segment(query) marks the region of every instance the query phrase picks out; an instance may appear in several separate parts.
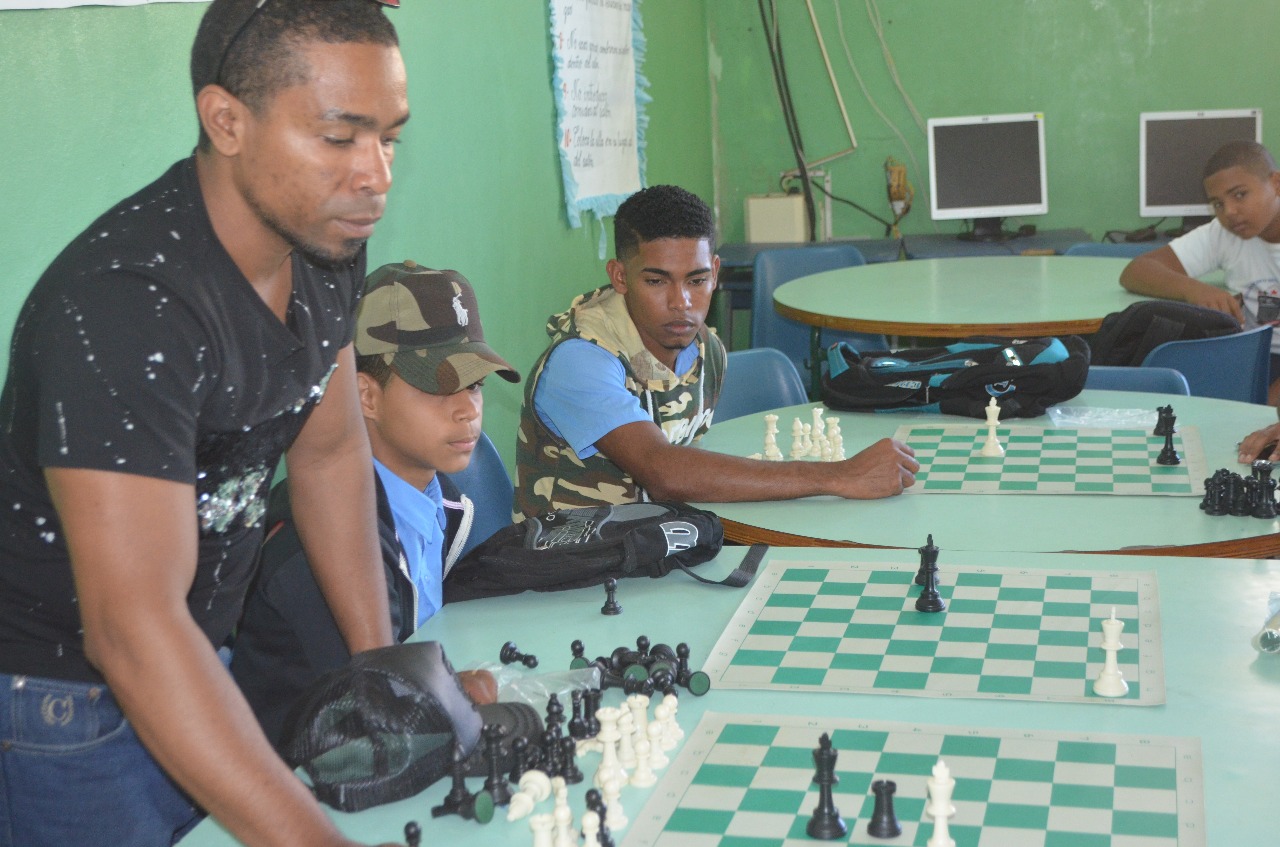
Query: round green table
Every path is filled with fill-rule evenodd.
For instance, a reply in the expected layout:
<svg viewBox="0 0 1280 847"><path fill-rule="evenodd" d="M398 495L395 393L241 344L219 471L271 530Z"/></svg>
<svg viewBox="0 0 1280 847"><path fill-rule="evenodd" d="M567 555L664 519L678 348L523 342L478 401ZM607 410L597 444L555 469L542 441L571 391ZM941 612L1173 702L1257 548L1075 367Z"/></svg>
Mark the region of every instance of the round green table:
<svg viewBox="0 0 1280 847"><path fill-rule="evenodd" d="M1168 496L913 493L874 501L854 501L828 496L786 501L695 504L719 514L728 538L736 542L780 545L918 548L932 532L939 547L958 550L1036 552L1076 551L1244 558L1280 557L1280 520L1230 516L1210 517L1198 508L1200 497ZM1151 410L1172 404L1179 424L1198 427L1209 474L1220 467L1248 472L1236 462L1235 446L1244 435L1276 421L1275 408L1216 399L1088 389L1062 406ZM882 438L892 436L899 425L968 422L981 426L980 420L935 414L829 412L839 418L847 456ZM715 423L700 444L706 449L743 456L762 451L764 426L762 413ZM808 423L815 403L777 410L784 437L796 416ZM1004 421L1010 424L1051 425L1048 417Z"/></svg>

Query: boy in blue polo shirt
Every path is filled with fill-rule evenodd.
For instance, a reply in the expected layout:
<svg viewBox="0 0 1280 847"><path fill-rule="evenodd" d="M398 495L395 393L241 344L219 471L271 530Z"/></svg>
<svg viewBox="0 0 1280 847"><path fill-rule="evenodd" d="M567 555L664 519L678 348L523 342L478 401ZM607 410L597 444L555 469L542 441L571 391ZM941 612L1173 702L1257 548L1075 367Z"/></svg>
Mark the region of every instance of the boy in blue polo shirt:
<svg viewBox="0 0 1280 847"><path fill-rule="evenodd" d="M483 401L481 383L491 372L515 383L521 376L485 343L473 287L458 272L427 269L409 261L382 267L369 275L357 317L355 341L359 397L374 460L378 523L394 633L401 642L441 608L443 578L464 547L471 526L472 504L446 477L466 469L480 437ZM295 699L318 675L346 663L350 656L312 574L290 515L287 479L272 490L260 574L249 595L234 645L231 669L270 740L278 744L285 715Z"/></svg>

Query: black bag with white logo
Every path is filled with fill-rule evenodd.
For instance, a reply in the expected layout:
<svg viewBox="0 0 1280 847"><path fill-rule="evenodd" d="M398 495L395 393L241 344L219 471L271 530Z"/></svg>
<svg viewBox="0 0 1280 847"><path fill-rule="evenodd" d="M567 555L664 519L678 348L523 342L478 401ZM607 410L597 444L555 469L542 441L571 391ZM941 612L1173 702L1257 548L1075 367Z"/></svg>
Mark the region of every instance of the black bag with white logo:
<svg viewBox="0 0 1280 847"><path fill-rule="evenodd" d="M446 575L443 591L445 603L491 596L514 594L527 590L554 591L603 584L608 578L660 577L678 568L702 582L718 582L701 577L688 569L716 557L725 538L717 515L679 502L651 502L557 510L502 529L461 558ZM746 585L755 566L745 563L721 583L737 586Z"/></svg>
<svg viewBox="0 0 1280 847"><path fill-rule="evenodd" d="M1041 416L1048 407L1076 396L1084 386L1090 359L1089 346L1077 336L1016 339L976 336L942 347L861 353L844 341L829 347L822 380L822 399L829 409L853 411L899 411L930 412L984 418L986 405L994 398L1001 409L1001 419Z"/></svg>

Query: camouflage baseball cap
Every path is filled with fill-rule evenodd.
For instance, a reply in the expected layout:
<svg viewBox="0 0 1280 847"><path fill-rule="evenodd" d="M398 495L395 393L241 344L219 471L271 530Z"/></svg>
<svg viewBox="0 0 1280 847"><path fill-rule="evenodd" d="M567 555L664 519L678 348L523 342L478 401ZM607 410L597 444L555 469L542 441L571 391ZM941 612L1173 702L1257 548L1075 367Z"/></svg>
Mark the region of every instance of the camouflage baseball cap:
<svg viewBox="0 0 1280 847"><path fill-rule="evenodd" d="M457 271L428 269L408 260L380 267L367 277L364 295L357 313L355 349L358 356L381 355L398 375L413 387L430 394L452 394L496 372L509 382L519 382L520 374L485 343L477 301L470 283Z"/></svg>

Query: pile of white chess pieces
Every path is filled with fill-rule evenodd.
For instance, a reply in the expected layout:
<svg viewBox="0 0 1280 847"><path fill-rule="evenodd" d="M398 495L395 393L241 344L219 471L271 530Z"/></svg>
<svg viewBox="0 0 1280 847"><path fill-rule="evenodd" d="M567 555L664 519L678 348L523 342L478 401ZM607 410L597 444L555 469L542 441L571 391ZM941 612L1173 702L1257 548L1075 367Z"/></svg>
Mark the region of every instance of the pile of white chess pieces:
<svg viewBox="0 0 1280 847"><path fill-rule="evenodd" d="M798 417L794 419L792 427L792 444L789 456L793 460L815 458L827 462L843 461L846 457L838 417L823 417L825 410L817 406L813 411L813 423L807 424ZM778 427L778 414L765 414L764 453L751 454L748 458L770 461L782 461L784 457L777 443Z"/></svg>
<svg viewBox="0 0 1280 847"><path fill-rule="evenodd" d="M591 782L599 789L606 812L603 823L613 833L629 824L620 797L622 786L650 787L658 781L655 772L670 763L664 751L673 750L685 734L676 721L678 698L673 694L664 695L654 707L652 721L649 716L650 696L635 694L627 697L622 707L601 707L595 714L601 728L595 738L579 740L575 753L600 752L602 758ZM529 816L529 825L534 835L533 847L577 847L584 837L587 844L595 844L602 823L594 810L585 810L579 823L580 832L573 829L573 814L568 801L568 787L561 776L550 778L541 770L531 770L522 775L508 808L507 819L513 821ZM555 799L552 813L530 815L536 805L550 797Z"/></svg>

